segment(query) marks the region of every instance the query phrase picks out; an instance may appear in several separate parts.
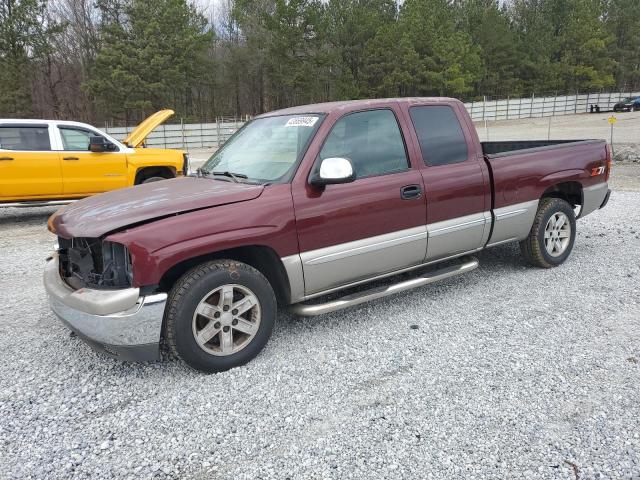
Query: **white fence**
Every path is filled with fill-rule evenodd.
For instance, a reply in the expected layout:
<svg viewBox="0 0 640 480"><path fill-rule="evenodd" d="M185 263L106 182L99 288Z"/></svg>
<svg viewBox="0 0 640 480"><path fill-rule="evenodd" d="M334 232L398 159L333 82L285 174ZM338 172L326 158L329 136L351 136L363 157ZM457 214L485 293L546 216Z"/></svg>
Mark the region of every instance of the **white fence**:
<svg viewBox="0 0 640 480"><path fill-rule="evenodd" d="M565 115L590 112L590 107L597 105L601 111L612 110L614 105L624 98L632 96L640 96L640 92L620 92L616 93L599 93L541 97L521 98L465 103L465 107L474 121L492 120L505 120Z"/></svg>
<svg viewBox="0 0 640 480"><path fill-rule="evenodd" d="M244 122L240 121L234 122L223 122L199 124L168 124L162 125L157 128L147 137L146 144L149 147L166 148L175 148L187 150L196 149L216 149L221 145L238 129L242 126ZM132 130L135 127L111 127L105 126L105 132L120 140L124 139Z"/></svg>
<svg viewBox="0 0 640 480"><path fill-rule="evenodd" d="M465 103L465 107L474 121L487 121L556 116L589 112L591 106L598 105L601 111L611 110L615 104L625 97L640 96L640 92L620 92L616 93L596 93L561 96L521 98ZM226 141L245 122L239 121L224 121L215 123L195 124L176 124L162 125L152 132L146 141L148 147L177 148L186 150L197 149L216 149ZM105 131L118 139L123 139L134 127L105 127Z"/></svg>

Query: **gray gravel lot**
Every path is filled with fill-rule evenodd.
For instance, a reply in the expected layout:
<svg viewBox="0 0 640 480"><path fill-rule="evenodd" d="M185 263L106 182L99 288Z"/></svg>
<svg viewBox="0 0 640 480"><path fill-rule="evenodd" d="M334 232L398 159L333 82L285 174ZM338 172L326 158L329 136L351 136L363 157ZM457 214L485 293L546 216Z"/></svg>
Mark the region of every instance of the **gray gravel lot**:
<svg viewBox="0 0 640 480"><path fill-rule="evenodd" d="M550 270L529 269L522 263L516 246L504 246L480 254L481 267L468 275L345 311L306 320L283 314L265 351L250 365L212 376L195 373L178 362L128 365L97 354L68 332L48 310L41 281L42 264L54 240L44 227L51 209L0 210L0 477L5 478L365 478L561 478L640 478L640 192L616 191L607 208L579 221L575 250L565 266Z"/></svg>

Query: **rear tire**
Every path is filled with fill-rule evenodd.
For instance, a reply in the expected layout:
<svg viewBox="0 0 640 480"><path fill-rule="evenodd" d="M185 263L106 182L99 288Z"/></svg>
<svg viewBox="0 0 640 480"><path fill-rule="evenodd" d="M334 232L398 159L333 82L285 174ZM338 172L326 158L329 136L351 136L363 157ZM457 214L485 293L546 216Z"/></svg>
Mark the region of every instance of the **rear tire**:
<svg viewBox="0 0 640 480"><path fill-rule="evenodd" d="M552 268L564 263L571 253L575 241L576 229L575 213L570 204L562 199L554 198L543 198L540 202L529 236L524 240L520 242L520 249L527 262L533 266L544 268Z"/></svg>
<svg viewBox="0 0 640 480"><path fill-rule="evenodd" d="M221 372L247 363L259 354L269 339L275 323L277 307L274 291L266 278L256 269L246 264L229 260L220 260L206 263L196 267L188 272L176 282L169 295L165 316L165 340L172 354L178 357L191 367L206 373Z"/></svg>

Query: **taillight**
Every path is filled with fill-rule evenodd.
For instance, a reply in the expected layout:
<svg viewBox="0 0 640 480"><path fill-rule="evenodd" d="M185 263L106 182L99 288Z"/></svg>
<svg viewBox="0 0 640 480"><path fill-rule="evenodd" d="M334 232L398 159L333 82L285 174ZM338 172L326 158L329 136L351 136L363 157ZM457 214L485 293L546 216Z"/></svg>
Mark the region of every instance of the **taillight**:
<svg viewBox="0 0 640 480"><path fill-rule="evenodd" d="M605 162L606 162L605 169L605 181L608 181L610 176L612 165L612 158L611 149L610 147L607 143L605 146L606 155Z"/></svg>

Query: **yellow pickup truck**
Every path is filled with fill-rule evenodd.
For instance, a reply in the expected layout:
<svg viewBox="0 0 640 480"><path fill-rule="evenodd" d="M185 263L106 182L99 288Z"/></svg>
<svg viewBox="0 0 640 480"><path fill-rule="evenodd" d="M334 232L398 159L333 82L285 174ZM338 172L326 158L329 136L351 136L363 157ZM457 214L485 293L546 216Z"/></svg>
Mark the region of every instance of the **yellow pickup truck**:
<svg viewBox="0 0 640 480"><path fill-rule="evenodd" d="M147 118L121 142L93 127L83 123L64 121L0 119L0 206L58 205L95 194L129 186L186 175L189 167L188 155L179 150L144 148L144 142L151 131L175 113L171 110L162 110Z"/></svg>

